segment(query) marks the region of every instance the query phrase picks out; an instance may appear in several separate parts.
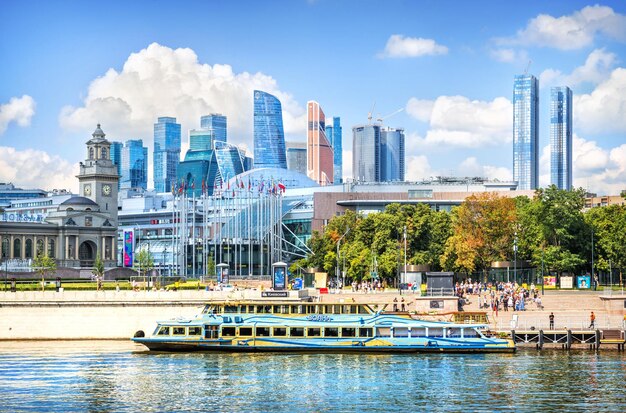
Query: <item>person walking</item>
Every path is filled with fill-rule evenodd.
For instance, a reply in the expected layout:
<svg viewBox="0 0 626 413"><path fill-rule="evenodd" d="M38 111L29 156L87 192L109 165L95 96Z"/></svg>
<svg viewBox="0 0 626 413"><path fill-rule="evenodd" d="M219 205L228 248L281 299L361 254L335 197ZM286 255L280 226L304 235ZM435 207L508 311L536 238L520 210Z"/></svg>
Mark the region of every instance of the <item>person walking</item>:
<svg viewBox="0 0 626 413"><path fill-rule="evenodd" d="M396 312L398 311L398 302L397 298L394 298L393 303L393 311Z"/></svg>
<svg viewBox="0 0 626 413"><path fill-rule="evenodd" d="M554 330L554 319L555 317L552 311L549 316L549 328L550 330Z"/></svg>
<svg viewBox="0 0 626 413"><path fill-rule="evenodd" d="M595 320L596 318L594 312L592 311L590 315L590 323L589 328L591 329L595 328Z"/></svg>
<svg viewBox="0 0 626 413"><path fill-rule="evenodd" d="M401 311L406 311L406 305L404 297L402 297L401 302Z"/></svg>

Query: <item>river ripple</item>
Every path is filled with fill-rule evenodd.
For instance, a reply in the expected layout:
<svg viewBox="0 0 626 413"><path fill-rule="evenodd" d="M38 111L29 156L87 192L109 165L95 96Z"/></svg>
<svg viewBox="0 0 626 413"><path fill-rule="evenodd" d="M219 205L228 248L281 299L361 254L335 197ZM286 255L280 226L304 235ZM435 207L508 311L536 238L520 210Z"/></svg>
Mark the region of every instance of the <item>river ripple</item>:
<svg viewBox="0 0 626 413"><path fill-rule="evenodd" d="M511 355L496 354L470 355L435 354L410 355L296 354L154 354L143 351L141 346L128 342L79 342L0 342L0 411L5 412L186 412L191 411L258 412L286 412L303 411L326 412L409 412L470 412L513 411L517 412L556 411L626 411L626 355L605 350L601 352L548 350L540 352L523 350Z"/></svg>

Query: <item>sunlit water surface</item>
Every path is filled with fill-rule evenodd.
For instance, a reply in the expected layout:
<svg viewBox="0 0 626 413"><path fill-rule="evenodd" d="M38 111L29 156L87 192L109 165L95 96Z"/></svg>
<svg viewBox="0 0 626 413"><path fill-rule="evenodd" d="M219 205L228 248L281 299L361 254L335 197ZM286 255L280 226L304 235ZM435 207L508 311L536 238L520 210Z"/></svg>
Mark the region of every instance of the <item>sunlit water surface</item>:
<svg viewBox="0 0 626 413"><path fill-rule="evenodd" d="M79 342L0 342L0 412L81 412L176 412L199 411L253 412L336 411L361 412L435 412L512 411L519 412L626 411L626 355L613 351L603 352L547 350L541 352L523 350L511 355L494 354L472 355L433 354L403 355L304 354L230 354L226 353L182 354L153 354L130 342L109 341Z"/></svg>

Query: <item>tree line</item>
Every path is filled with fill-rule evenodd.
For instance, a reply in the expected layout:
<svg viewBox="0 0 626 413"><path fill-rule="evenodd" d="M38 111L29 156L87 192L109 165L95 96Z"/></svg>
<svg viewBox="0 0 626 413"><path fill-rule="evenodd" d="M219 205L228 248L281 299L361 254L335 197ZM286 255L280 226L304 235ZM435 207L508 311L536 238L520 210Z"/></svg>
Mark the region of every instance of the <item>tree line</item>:
<svg viewBox="0 0 626 413"><path fill-rule="evenodd" d="M364 216L349 210L343 215L332 218L322 232L314 232L308 244L313 253L291 265L292 272L299 267L315 267L334 275L338 263L337 250L339 245L339 267L346 270L346 277L353 280L366 280L375 275L389 280L396 277L405 261L405 227L406 231L406 264L427 264L431 271L451 271L469 274L480 273L487 274L493 261L528 260L536 267L543 265L546 271L558 274L591 272L592 250L593 243L594 272L619 269L619 281L623 285L622 270L626 261L626 206L620 205L597 207L584 211L585 192L582 188L568 191L551 186L537 191L532 199L525 196L509 198L495 192L474 194L450 212L433 210L425 204L390 204L381 212Z"/></svg>

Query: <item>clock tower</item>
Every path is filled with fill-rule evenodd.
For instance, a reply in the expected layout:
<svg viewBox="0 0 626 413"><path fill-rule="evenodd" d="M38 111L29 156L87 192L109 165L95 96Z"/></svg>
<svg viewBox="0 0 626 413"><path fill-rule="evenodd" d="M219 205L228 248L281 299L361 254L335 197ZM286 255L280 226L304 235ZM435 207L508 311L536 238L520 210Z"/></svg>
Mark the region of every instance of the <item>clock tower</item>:
<svg viewBox="0 0 626 413"><path fill-rule="evenodd" d="M109 222L113 228L117 228L118 202L118 183L119 177L117 170L110 157L110 142L106 139L99 123L90 140L86 142L87 148L87 157L84 161L80 163L80 171L77 177L79 181L79 194L84 197L89 198L99 205L101 213L109 215Z"/></svg>

